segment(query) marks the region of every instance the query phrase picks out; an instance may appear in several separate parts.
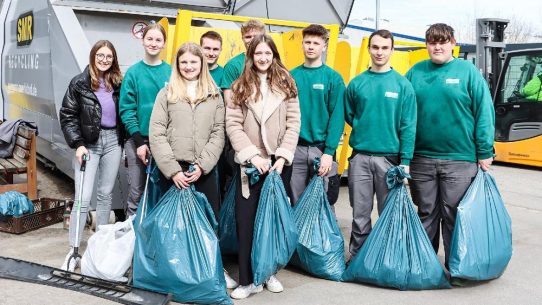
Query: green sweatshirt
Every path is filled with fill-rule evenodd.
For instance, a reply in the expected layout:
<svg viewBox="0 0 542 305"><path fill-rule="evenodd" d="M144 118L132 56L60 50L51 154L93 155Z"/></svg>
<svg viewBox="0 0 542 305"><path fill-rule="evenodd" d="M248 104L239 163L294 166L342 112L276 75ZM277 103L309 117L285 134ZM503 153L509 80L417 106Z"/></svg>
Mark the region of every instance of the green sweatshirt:
<svg viewBox="0 0 542 305"><path fill-rule="evenodd" d="M324 144L324 154L334 155L344 128L344 96L345 86L342 77L334 70L326 65L314 68L307 67L300 65L292 70L291 73L297 85L301 115L301 128L299 137L305 144L310 145Z"/></svg>
<svg viewBox="0 0 542 305"><path fill-rule="evenodd" d="M345 97L345 120L352 128L349 143L353 149L364 154L379 156L399 156L402 165L409 165L413 155L416 129L416 103L414 91L410 83L402 76L394 70L382 73L377 73L367 70L353 79L347 87Z"/></svg>
<svg viewBox="0 0 542 305"><path fill-rule="evenodd" d="M244 68L245 60L245 53L241 53L229 60L224 68L223 75L220 86L221 89L230 89L233 83L242 73Z"/></svg>
<svg viewBox="0 0 542 305"><path fill-rule="evenodd" d="M445 64L437 65L428 60L417 63L408 72L406 76L411 82L416 93L418 114L415 154L432 158L477 162L477 159L485 159L493 156L493 148L495 119L492 99L486 82L476 67L468 61L455 59Z"/></svg>
<svg viewBox="0 0 542 305"><path fill-rule="evenodd" d="M124 77L121 88L119 106L119 110L122 121L129 134L133 137L137 147L144 144L143 137L148 137L150 117L157 94L165 85L168 81L171 73L171 69L170 65L164 62L155 66L148 65L142 60L128 68Z"/></svg>
<svg viewBox="0 0 542 305"><path fill-rule="evenodd" d="M521 89L521 93L526 99L536 101L542 101L542 73L540 73L532 79Z"/></svg>
<svg viewBox="0 0 542 305"><path fill-rule="evenodd" d="M217 85L219 87L220 87L224 72L224 68L219 65L216 65L218 66L214 69L209 71L213 79Z"/></svg>

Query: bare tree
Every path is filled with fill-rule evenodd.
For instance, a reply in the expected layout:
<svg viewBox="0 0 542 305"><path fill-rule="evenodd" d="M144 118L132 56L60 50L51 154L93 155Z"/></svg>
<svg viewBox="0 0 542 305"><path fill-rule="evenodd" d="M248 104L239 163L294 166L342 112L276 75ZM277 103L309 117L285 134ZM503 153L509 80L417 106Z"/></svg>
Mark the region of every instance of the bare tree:
<svg viewBox="0 0 542 305"><path fill-rule="evenodd" d="M505 18L510 20L510 21L505 31L505 43L517 43L538 42L542 41L542 29L538 28L534 23L525 20L515 15L510 16L493 16L497 18ZM451 24L457 29L456 36L457 41L463 43L476 43L476 18L470 14L466 14L459 20Z"/></svg>
<svg viewBox="0 0 542 305"><path fill-rule="evenodd" d="M511 16L509 25L505 31L505 41L508 43L519 43L534 42L536 39L536 28L533 23L521 19L516 16Z"/></svg>

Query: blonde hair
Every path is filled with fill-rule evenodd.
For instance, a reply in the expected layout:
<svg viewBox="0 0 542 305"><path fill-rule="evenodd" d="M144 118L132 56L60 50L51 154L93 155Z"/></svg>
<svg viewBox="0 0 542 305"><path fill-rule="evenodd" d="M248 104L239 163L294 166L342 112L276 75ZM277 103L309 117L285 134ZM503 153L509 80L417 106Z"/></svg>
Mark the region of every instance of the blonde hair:
<svg viewBox="0 0 542 305"><path fill-rule="evenodd" d="M253 30L256 30L264 34L266 32L265 29L265 24L259 20L251 19L242 24L241 29L241 31L242 35L243 35Z"/></svg>
<svg viewBox="0 0 542 305"><path fill-rule="evenodd" d="M187 87L186 82L180 73L178 61L181 56L187 52L198 57L201 63L201 69L198 80L196 95L194 102L204 100L209 96L216 97L220 94L220 92L209 71L208 65L205 63L203 52L200 46L191 42L186 42L178 50L174 59L172 73L167 88L167 97L168 101L173 103L184 100L190 102L190 99L187 94Z"/></svg>

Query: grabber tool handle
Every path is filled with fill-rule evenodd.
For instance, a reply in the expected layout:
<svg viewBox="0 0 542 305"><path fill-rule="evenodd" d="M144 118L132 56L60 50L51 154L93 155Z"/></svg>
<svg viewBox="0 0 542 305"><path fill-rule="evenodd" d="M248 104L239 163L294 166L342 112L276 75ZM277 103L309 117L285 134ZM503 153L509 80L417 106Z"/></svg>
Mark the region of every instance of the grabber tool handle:
<svg viewBox="0 0 542 305"><path fill-rule="evenodd" d="M83 172L86 170L86 162L90 159L88 154L84 154L82 157L81 168L80 166L80 171Z"/></svg>
<svg viewBox="0 0 542 305"><path fill-rule="evenodd" d="M149 158L148 160L147 158L147 163L145 172L146 172L147 175L150 175L151 171L151 158Z"/></svg>

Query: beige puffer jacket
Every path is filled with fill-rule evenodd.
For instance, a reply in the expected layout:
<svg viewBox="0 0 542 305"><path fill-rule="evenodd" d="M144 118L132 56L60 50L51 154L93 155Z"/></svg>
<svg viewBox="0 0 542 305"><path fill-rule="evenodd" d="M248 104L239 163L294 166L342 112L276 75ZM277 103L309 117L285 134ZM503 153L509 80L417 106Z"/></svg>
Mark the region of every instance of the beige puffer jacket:
<svg viewBox="0 0 542 305"><path fill-rule="evenodd" d="M149 132L149 139L151 152L160 170L168 179L182 170L177 161L183 161L195 164L202 168L203 174L208 174L216 165L223 150L225 138L224 125L225 110L223 101L221 96L209 98L197 101L193 109L188 101L179 101L172 103L167 100L167 89L165 88L158 93L150 119Z"/></svg>
<svg viewBox="0 0 542 305"><path fill-rule="evenodd" d="M261 117L256 114L256 110L252 101L247 104L236 105L232 103L227 105L226 114L226 132L235 151L235 161L241 165L241 175L243 196L248 198L248 180L244 172L244 167L254 155L259 155L264 158L269 158L273 154L276 158L283 157L286 161L286 165L291 165L293 160L299 136L301 117L298 99L296 98L284 101L284 96L269 90L266 96L264 97L265 103Z"/></svg>

